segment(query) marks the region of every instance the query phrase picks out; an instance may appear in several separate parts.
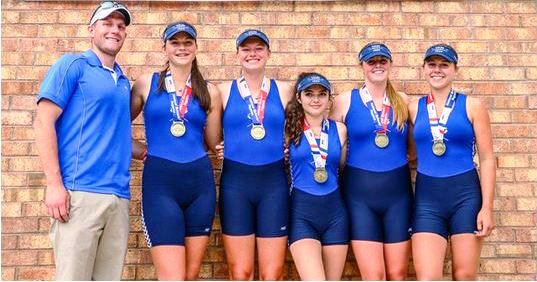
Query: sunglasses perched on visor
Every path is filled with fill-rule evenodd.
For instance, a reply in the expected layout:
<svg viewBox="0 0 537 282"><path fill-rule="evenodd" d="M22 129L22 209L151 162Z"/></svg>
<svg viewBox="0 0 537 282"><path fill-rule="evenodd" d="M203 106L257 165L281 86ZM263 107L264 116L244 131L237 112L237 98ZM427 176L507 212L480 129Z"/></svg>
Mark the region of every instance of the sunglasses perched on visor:
<svg viewBox="0 0 537 282"><path fill-rule="evenodd" d="M100 20L105 18L113 12L116 11L122 13L125 19L125 24L129 26L131 19L131 15L129 11L126 6L121 3L114 1L104 1L96 8L91 17L91 20L89 25L93 25L97 20Z"/></svg>

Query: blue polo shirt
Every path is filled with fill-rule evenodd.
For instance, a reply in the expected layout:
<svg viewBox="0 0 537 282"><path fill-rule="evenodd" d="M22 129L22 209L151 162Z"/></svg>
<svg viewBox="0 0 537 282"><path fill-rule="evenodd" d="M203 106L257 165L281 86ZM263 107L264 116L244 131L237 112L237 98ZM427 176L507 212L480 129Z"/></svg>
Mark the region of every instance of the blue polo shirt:
<svg viewBox="0 0 537 282"><path fill-rule="evenodd" d="M67 189L72 190L116 195L122 198L130 199L129 183L130 177L129 169L131 157L130 92L130 84L127 77L123 73L118 64L114 64L114 71L117 75L117 84L111 74L111 70L104 68L96 54L89 50L82 54L68 54L63 56L49 70L41 86L38 96L38 103L43 99L48 99L64 110L56 122L59 161L63 182Z"/></svg>

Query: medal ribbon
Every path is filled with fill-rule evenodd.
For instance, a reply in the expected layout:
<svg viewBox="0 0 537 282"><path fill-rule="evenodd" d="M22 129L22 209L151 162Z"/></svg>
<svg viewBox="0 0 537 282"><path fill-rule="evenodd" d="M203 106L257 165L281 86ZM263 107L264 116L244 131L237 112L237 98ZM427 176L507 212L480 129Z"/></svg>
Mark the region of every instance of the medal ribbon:
<svg viewBox="0 0 537 282"><path fill-rule="evenodd" d="M270 80L264 76L263 79L261 90L258 96L258 102L257 107L249 89L245 78L242 75L237 81L240 95L247 104L249 112L248 118L251 119L254 125L262 125L264 117L265 111L266 102L270 88Z"/></svg>
<svg viewBox="0 0 537 282"><path fill-rule="evenodd" d="M313 159L315 164L315 168L324 168L326 165L326 161L328 154L328 140L329 122L327 119L323 119L320 140L320 144L318 144L316 140L312 128L305 118L303 124L303 131L306 138L310 146Z"/></svg>
<svg viewBox="0 0 537 282"><path fill-rule="evenodd" d="M457 96L457 94L452 88L445 102L444 108L441 115L440 119L438 118L434 102L434 98L431 92L427 97L427 108L430 126L431 132L433 137L433 141L441 141L444 139L444 135L447 133L447 127L446 125L450 115L454 107Z"/></svg>
<svg viewBox="0 0 537 282"><path fill-rule="evenodd" d="M185 90L183 94L179 97L180 101L179 103L178 100L172 75L170 71L167 71L165 78L165 84L166 90L169 96L170 104L170 110L173 114L174 120L181 122L188 111L188 106L190 101L192 89L191 82L191 76L190 73L185 83Z"/></svg>
<svg viewBox="0 0 537 282"><path fill-rule="evenodd" d="M390 102L385 91L383 99L382 111L380 117L377 112L371 95L365 84L359 92L361 98L363 103L368 109L373 120L377 133L381 133L385 134L387 131L387 126L389 122L389 113L391 106Z"/></svg>

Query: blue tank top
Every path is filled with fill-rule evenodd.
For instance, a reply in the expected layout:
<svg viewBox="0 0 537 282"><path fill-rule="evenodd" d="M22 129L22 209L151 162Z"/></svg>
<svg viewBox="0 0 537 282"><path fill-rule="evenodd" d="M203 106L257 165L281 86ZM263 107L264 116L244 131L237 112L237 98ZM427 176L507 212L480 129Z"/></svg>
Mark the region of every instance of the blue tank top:
<svg viewBox="0 0 537 282"><path fill-rule="evenodd" d="M275 81L271 79L270 90L267 97L265 112L263 123L266 133L265 137L261 140L255 140L251 137L250 133L252 122L248 117L249 113L247 105L240 95L236 81L234 80L231 86L231 90L223 116L224 148L224 158L245 164L252 165L262 165L275 162L283 159L285 114L277 86Z"/></svg>
<svg viewBox="0 0 537 282"><path fill-rule="evenodd" d="M454 107L446 125L448 132L444 135L444 139L447 149L444 155L439 157L433 154L432 150L433 140L428 116L426 96L421 98L418 103L418 109L413 134L417 151L417 171L428 176L439 177L447 177L463 173L474 169L473 157L475 152L475 137L472 125L467 116L466 105L466 95L458 93Z"/></svg>
<svg viewBox="0 0 537 282"><path fill-rule="evenodd" d="M389 171L407 164L407 143L408 125L406 121L403 131L398 131L396 123L393 123L393 109L391 108L389 114L390 122L387 127L389 140L389 145L383 149L377 147L374 142L376 129L368 109L361 100L358 89L353 89L351 93L350 104L345 120L348 134L348 146L347 165L360 169L377 172Z"/></svg>
<svg viewBox="0 0 537 282"><path fill-rule="evenodd" d="M326 163L326 167L328 174L328 180L324 183L317 183L314 179L315 166L309 143L306 138L304 133L302 133L300 142L298 146L293 143L290 144L289 157L291 168L292 186L307 193L315 195L325 195L330 193L338 188L338 177L339 163L341 155L341 145L338 133L336 122L332 120L329 120L328 145L328 154ZM318 138L316 142L320 142Z"/></svg>
<svg viewBox="0 0 537 282"><path fill-rule="evenodd" d="M158 90L158 85L159 73L154 73L152 78L150 91L143 112L147 145L147 154L158 157L181 163L187 163L198 159L206 155L206 150L204 144L204 129L207 116L199 101L196 97L192 96L188 107L188 111L185 115L185 119L186 133L181 137L174 137L170 131L171 121L173 117L170 109L170 105L168 93L164 90Z"/></svg>

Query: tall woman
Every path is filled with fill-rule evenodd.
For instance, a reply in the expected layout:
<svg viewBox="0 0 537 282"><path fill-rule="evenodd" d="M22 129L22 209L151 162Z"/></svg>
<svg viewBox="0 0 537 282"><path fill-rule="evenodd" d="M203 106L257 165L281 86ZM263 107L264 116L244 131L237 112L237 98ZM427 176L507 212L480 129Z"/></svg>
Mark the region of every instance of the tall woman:
<svg viewBox="0 0 537 282"><path fill-rule="evenodd" d="M289 233L289 245L297 270L302 280L340 280L345 264L349 240L348 231L348 216L338 185L339 164L344 165L346 149L346 128L344 124L326 118L330 104L331 87L329 81L322 75L315 73L304 73L299 76L295 88L296 93L287 107L285 131L286 135L286 143L289 147L289 157L292 182L291 207Z"/></svg>
<svg viewBox="0 0 537 282"><path fill-rule="evenodd" d="M265 77L265 66L270 56L269 39L264 33L258 30L246 30L238 36L236 43L238 60L241 66L241 76L236 80L219 85L224 108L223 121L224 138L223 165L219 201L223 240L231 280L252 280L254 272L254 251L257 244L260 280L282 280L287 238L287 230L289 195L283 159L285 107L292 95L290 85Z"/></svg>
<svg viewBox="0 0 537 282"><path fill-rule="evenodd" d="M362 87L339 95L335 98L334 108L331 115L336 121L345 122L348 130L349 148L343 179L343 189L350 216L352 248L363 280L402 280L406 277L410 248L410 237L409 232L413 198L411 186L407 155L408 124L407 95L396 92L389 80L392 61L391 53L387 46L381 43L373 42L364 46L359 54L360 65L364 75L365 82Z"/></svg>
<svg viewBox="0 0 537 282"><path fill-rule="evenodd" d="M208 242L214 216L216 201L215 186L211 164L206 152L204 140L210 148L214 148L221 140L221 105L220 94L215 86L205 81L198 68L196 56L197 52L196 29L186 22L178 22L167 25L162 37L164 43L163 51L167 60L163 71L142 75L133 86L131 105L131 117L135 119L143 108L147 143L147 157L144 167L142 185L142 212L145 235L156 270L158 280L195 280L198 276L203 256ZM144 158L144 146L135 142L134 151L135 157Z"/></svg>
<svg viewBox="0 0 537 282"><path fill-rule="evenodd" d="M416 207L414 216L412 241L413 249L413 258L418 280L441 280L448 238L451 242L452 260L452 275L454 280L476 280L480 254L483 238L490 234L494 225L492 212L495 181L495 160L493 155L491 127L487 109L480 100L457 92L453 89L453 82L457 73L458 54L450 45L440 44L429 47L424 58L423 72L430 87L430 94L415 101L408 107L414 124L413 133L416 145L418 160L416 186ZM477 148L480 164L479 175L472 160Z"/></svg>

